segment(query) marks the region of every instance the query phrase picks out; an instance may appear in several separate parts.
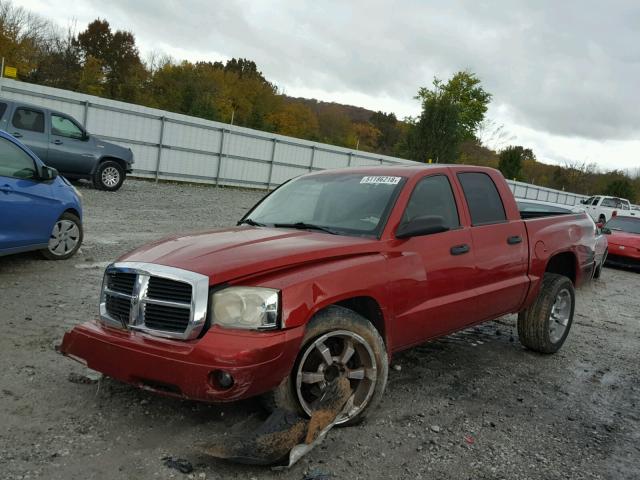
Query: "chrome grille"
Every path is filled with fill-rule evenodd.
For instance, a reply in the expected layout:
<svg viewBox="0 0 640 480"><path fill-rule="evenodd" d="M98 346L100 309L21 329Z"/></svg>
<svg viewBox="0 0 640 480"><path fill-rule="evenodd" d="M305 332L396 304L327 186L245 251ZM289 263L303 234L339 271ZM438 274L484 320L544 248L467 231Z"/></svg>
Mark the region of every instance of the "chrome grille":
<svg viewBox="0 0 640 480"><path fill-rule="evenodd" d="M159 277L150 277L147 292L147 297L149 298L166 300L189 303L191 302L192 288L190 284Z"/></svg>
<svg viewBox="0 0 640 480"><path fill-rule="evenodd" d="M179 332L183 332L187 328L189 321L189 310L183 308L155 305L157 304L146 304L144 315L146 326L153 329Z"/></svg>
<svg viewBox="0 0 640 480"><path fill-rule="evenodd" d="M101 296L100 315L103 323L116 327L142 331L150 334L172 338L189 339L197 337L205 323L208 292L208 277L190 271L159 265L136 262L118 262L107 267Z"/></svg>
<svg viewBox="0 0 640 480"><path fill-rule="evenodd" d="M131 295L133 292L136 280L136 274L119 272L114 271L107 274L107 286L110 290Z"/></svg>

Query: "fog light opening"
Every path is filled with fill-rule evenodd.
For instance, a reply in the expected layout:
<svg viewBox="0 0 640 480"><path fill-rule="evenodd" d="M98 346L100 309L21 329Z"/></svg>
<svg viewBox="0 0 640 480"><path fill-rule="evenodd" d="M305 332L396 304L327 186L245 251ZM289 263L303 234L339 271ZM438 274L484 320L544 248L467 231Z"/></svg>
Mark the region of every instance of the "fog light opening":
<svg viewBox="0 0 640 480"><path fill-rule="evenodd" d="M234 380L232 375L228 372L220 370L217 370L212 372L210 376L213 383L215 387L222 389L227 389L231 388L234 384Z"/></svg>

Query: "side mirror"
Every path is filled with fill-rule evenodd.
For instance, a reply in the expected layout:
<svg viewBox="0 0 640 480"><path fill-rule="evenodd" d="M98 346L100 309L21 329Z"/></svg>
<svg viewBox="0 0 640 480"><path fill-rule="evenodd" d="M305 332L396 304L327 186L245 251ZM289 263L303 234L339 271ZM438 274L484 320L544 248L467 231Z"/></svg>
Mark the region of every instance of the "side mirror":
<svg viewBox="0 0 640 480"><path fill-rule="evenodd" d="M604 225L601 229L601 232L604 234L610 235L612 233L610 229L608 227L604 227Z"/></svg>
<svg viewBox="0 0 640 480"><path fill-rule="evenodd" d="M445 225L443 217L439 216L419 216L421 217L416 217L401 225L396 232L396 238L406 238L426 235L448 231L449 227Z"/></svg>
<svg viewBox="0 0 640 480"><path fill-rule="evenodd" d="M580 203L582 204L586 204L586 200L584 199L579 201L581 202Z"/></svg>
<svg viewBox="0 0 640 480"><path fill-rule="evenodd" d="M90 136L88 132L84 130L81 139L82 141L86 141L89 140Z"/></svg>
<svg viewBox="0 0 640 480"><path fill-rule="evenodd" d="M55 179L58 175L58 171L54 168L46 165L42 167L41 172L40 179L44 181L47 181Z"/></svg>

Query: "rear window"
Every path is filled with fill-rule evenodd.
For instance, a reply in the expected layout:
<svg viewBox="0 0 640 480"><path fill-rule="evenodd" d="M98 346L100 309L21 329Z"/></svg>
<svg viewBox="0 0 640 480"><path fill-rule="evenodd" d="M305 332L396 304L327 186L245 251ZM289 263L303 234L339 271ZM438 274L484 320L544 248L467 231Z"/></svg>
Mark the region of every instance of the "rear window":
<svg viewBox="0 0 640 480"><path fill-rule="evenodd" d="M481 225L494 223L498 223L506 221L506 216L503 204L497 189L493 181L487 174L478 172L458 173L458 178L462 186L463 190L470 212L473 225Z"/></svg>
<svg viewBox="0 0 640 480"><path fill-rule="evenodd" d="M25 108L17 108L13 116L12 123L15 128L42 133L44 132L44 113L41 111Z"/></svg>

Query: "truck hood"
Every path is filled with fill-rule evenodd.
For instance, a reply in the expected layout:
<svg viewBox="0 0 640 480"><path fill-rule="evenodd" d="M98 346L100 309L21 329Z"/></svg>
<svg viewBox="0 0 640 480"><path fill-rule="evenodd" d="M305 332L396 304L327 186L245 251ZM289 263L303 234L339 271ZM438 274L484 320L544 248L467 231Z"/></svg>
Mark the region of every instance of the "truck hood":
<svg viewBox="0 0 640 480"><path fill-rule="evenodd" d="M121 257L118 261L146 262L179 268L210 276L210 284L217 284L248 276L276 270L300 264L335 258L376 253L380 251L380 240L369 238L353 237L301 230L274 228L241 226L180 236L173 236L141 247Z"/></svg>

